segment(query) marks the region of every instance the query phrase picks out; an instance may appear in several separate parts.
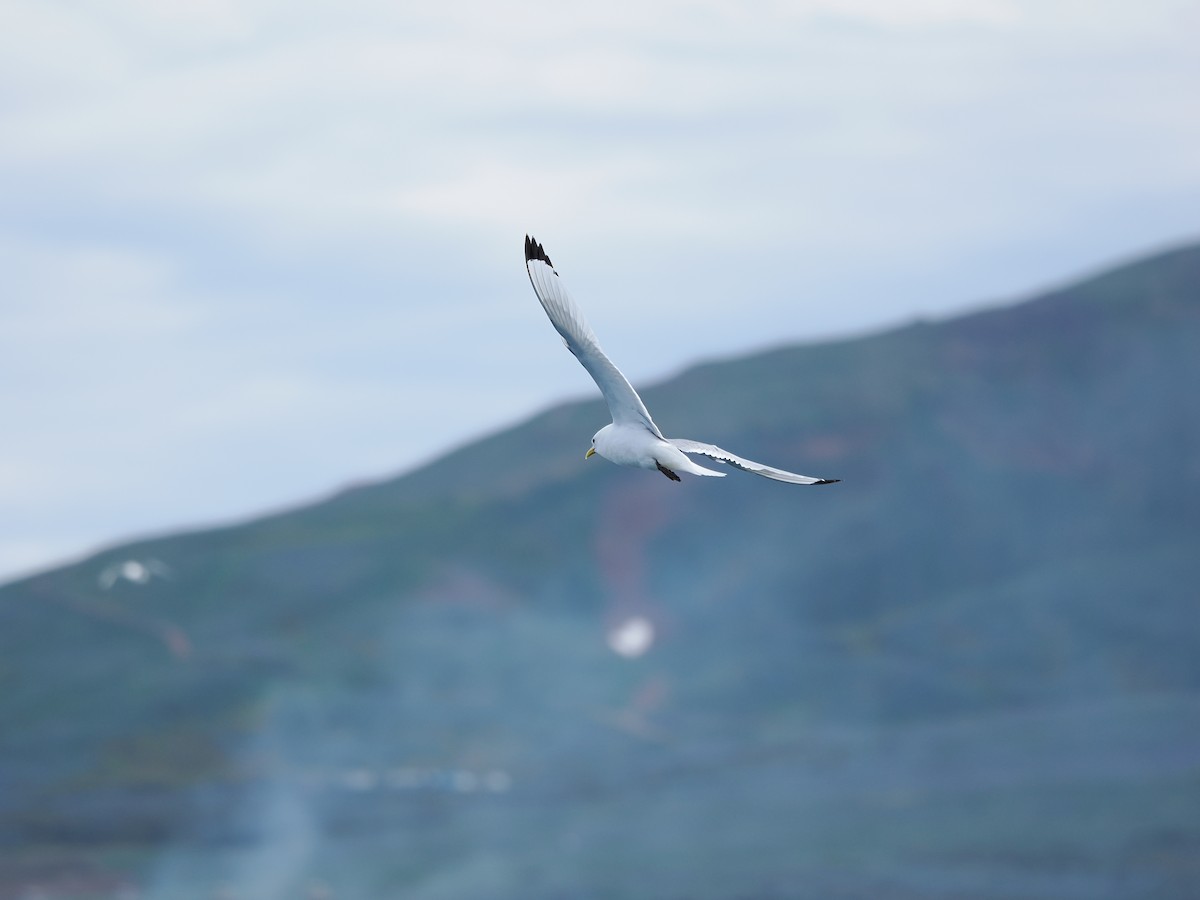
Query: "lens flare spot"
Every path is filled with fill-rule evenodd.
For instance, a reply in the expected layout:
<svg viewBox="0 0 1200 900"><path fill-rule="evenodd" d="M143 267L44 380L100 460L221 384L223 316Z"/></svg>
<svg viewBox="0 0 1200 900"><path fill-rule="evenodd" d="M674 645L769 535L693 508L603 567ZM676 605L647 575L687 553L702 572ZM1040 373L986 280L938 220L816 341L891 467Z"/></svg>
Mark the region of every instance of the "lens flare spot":
<svg viewBox="0 0 1200 900"><path fill-rule="evenodd" d="M626 620L608 633L608 645L614 653L627 658L640 657L648 651L654 642L655 634L653 625L647 618L636 616Z"/></svg>

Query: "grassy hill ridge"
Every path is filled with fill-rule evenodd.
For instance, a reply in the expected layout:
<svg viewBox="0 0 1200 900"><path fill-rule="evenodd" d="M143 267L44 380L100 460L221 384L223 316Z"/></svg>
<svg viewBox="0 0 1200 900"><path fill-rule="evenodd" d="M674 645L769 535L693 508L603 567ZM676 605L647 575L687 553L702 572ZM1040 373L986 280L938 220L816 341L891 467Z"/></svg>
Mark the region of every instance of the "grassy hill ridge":
<svg viewBox="0 0 1200 900"><path fill-rule="evenodd" d="M162 898L278 872L268 896L291 896L314 877L344 896L789 896L796 883L847 896L1185 896L1200 850L1198 698L1200 486L1200 247L1182 247L1016 305L874 335L701 364L642 392L665 433L717 442L748 456L844 482L827 488L794 488L743 475L683 484L581 458L588 436L607 420L599 401L564 404L407 474L252 523L118 546L80 563L0 588L0 721L0 867L0 886L27 878L32 847L97 879L114 872ZM623 660L606 647L606 633L634 615L654 623L655 643L644 657ZM170 575L100 587L102 572L129 561L161 560Z"/></svg>

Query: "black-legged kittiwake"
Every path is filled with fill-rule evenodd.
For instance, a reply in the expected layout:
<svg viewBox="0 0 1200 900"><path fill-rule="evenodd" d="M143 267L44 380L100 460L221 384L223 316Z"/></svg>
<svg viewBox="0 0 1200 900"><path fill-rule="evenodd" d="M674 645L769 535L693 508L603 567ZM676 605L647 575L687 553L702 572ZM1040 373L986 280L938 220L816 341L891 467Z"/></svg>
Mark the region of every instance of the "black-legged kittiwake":
<svg viewBox="0 0 1200 900"><path fill-rule="evenodd" d="M725 474L698 465L684 454L697 454L773 480L796 484L829 484L840 480L803 476L744 459L713 445L690 440L664 438L641 399L625 377L605 354L578 307L567 293L556 270L540 244L527 235L525 241L526 265L530 280L542 306L567 347L596 382L609 408L613 421L595 433L586 457L598 454L616 464L658 470L673 481L680 481L677 471L702 476L721 477Z"/></svg>

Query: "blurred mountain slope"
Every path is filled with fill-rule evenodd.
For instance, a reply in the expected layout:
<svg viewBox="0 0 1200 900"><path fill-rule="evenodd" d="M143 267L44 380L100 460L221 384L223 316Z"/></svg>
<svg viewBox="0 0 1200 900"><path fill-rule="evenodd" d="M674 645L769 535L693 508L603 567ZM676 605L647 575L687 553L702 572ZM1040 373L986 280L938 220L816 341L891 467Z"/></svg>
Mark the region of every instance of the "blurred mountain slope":
<svg viewBox="0 0 1200 900"><path fill-rule="evenodd" d="M227 528L141 541L0 589L0 842L0 886L29 882L30 847L99 882L114 871L164 897L277 872L271 897L318 877L340 896L790 896L798 883L836 896L1183 896L1200 872L1200 634L1200 247L1188 247L1130 264L1026 302L870 336L702 364L642 393L667 435L706 440L795 471L844 480L833 487L793 488L732 471L727 479L678 483L582 457L591 434L608 420L599 401L565 404L395 479L354 488L313 506ZM606 633L633 616L651 621L657 638L645 657L624 660L607 649ZM160 561L164 575L99 583L129 561Z"/></svg>

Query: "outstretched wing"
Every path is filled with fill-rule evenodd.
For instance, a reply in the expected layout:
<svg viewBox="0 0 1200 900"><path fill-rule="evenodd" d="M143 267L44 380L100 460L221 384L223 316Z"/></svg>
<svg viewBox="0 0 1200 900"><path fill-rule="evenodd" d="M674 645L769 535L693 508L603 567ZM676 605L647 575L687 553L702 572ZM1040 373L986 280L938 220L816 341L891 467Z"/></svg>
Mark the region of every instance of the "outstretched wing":
<svg viewBox="0 0 1200 900"><path fill-rule="evenodd" d="M526 266L532 286L550 320L568 348L595 381L608 404L614 424L641 424L657 437L662 435L639 396L622 373L602 351L596 337L577 306L569 296L551 262L541 245L527 235L525 239Z"/></svg>
<svg viewBox="0 0 1200 900"><path fill-rule="evenodd" d="M703 455L716 461L728 464L744 471L782 482L807 485L836 483L841 479L824 479L800 475L741 458L714 445L683 439L669 439L669 442L685 453Z"/></svg>

